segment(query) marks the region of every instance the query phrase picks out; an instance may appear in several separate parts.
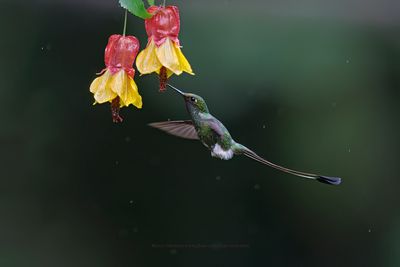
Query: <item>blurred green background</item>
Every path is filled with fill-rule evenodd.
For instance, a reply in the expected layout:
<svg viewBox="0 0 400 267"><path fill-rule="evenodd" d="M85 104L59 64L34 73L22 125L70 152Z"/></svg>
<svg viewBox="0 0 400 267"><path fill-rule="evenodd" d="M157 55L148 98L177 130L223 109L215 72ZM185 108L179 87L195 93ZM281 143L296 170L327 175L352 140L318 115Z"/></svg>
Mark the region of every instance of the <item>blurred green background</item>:
<svg viewBox="0 0 400 267"><path fill-rule="evenodd" d="M202 95L206 100L212 113L226 124L234 138L273 162L296 169L343 177L342 186L335 187L300 179L281 173L245 158L237 157L230 161L215 160L200 143L174 138L146 126L148 122L188 118L181 98L171 91L160 94L156 76L134 76L144 100L143 109L125 108L121 113L125 120L122 124L112 124L109 105L92 106L93 98L87 89L97 73L104 68L103 54L109 35L122 32L123 11L115 1L52 0L22 1L0 0L1 59L0 110L1 173L0 188L0 266L344 266L400 266L400 187L399 170L400 4L395 0L345 1L166 1L179 6L181 13L181 45L197 76L182 75L171 79L171 83L181 89ZM147 41L142 20L129 16L128 33L139 37L143 49ZM170 245L205 245L201 248L177 248Z"/></svg>

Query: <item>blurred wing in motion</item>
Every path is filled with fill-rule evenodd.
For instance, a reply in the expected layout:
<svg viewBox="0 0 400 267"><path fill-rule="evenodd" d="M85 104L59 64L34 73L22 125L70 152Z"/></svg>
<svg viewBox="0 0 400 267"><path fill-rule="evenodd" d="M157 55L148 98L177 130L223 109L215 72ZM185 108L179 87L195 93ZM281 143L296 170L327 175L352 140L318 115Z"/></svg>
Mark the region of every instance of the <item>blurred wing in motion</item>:
<svg viewBox="0 0 400 267"><path fill-rule="evenodd" d="M199 140L196 130L191 120L181 120L179 121L174 121L156 122L148 124L150 126L156 128L165 132L171 135L173 135L181 138L193 140Z"/></svg>

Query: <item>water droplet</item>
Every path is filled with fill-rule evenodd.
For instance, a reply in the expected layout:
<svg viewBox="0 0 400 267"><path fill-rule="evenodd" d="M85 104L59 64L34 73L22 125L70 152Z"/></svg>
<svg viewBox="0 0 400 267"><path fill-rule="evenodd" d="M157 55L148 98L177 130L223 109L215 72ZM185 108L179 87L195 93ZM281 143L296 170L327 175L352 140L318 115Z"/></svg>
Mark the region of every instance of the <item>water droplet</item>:
<svg viewBox="0 0 400 267"><path fill-rule="evenodd" d="M217 181L221 180L221 176L216 176L216 180L219 180Z"/></svg>
<svg viewBox="0 0 400 267"><path fill-rule="evenodd" d="M266 127L265 123L262 127L264 130Z"/></svg>
<svg viewBox="0 0 400 267"><path fill-rule="evenodd" d="M337 104L336 102L332 102L331 105L333 108L336 108Z"/></svg>
<svg viewBox="0 0 400 267"><path fill-rule="evenodd" d="M44 50L48 51L51 50L52 47L51 44L48 44L44 45L40 47L41 51L46 51Z"/></svg>
<svg viewBox="0 0 400 267"><path fill-rule="evenodd" d="M371 233L371 229L368 229L368 233Z"/></svg>
<svg viewBox="0 0 400 267"><path fill-rule="evenodd" d="M346 62L346 64L349 64L350 63L350 59L347 59Z"/></svg>
<svg viewBox="0 0 400 267"><path fill-rule="evenodd" d="M132 204L133 204L133 200L130 200L129 203Z"/></svg>
<svg viewBox="0 0 400 267"><path fill-rule="evenodd" d="M125 140L126 142L130 142L131 140L132 139L128 136L124 138L126 139Z"/></svg>
<svg viewBox="0 0 400 267"><path fill-rule="evenodd" d="M170 252L170 254L174 255L177 254L177 250L175 249L171 249Z"/></svg>
<svg viewBox="0 0 400 267"><path fill-rule="evenodd" d="M118 165L119 165L119 161L115 161L115 164Z"/></svg>
<svg viewBox="0 0 400 267"><path fill-rule="evenodd" d="M138 231L138 228L136 227L135 227L131 230L135 233L139 232Z"/></svg>
<svg viewBox="0 0 400 267"><path fill-rule="evenodd" d="M348 150L349 154L351 151L350 147Z"/></svg>
<svg viewBox="0 0 400 267"><path fill-rule="evenodd" d="M260 185L259 184L255 184L254 187L255 190L259 190L260 189Z"/></svg>

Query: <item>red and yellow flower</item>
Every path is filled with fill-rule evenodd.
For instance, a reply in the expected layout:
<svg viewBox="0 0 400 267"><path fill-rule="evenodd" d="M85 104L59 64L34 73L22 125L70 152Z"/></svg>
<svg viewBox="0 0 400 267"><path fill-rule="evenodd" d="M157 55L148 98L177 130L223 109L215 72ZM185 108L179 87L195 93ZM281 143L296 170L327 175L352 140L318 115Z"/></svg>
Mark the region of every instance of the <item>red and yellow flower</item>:
<svg viewBox="0 0 400 267"><path fill-rule="evenodd" d="M133 79L135 71L132 67L139 49L139 42L136 37L119 35L116 34L109 37L108 43L105 52L105 62L106 68L101 72L101 76L97 78L91 83L90 90L94 95L95 103L111 102L112 117L114 122L121 122L122 119L119 115L119 110L121 107L128 106L131 104L140 109L142 106L142 99L140 95L136 84Z"/></svg>
<svg viewBox="0 0 400 267"><path fill-rule="evenodd" d="M148 42L146 48L139 53L136 62L137 67L141 74L147 74L155 72L160 76L160 91L165 90L167 79L173 74L180 75L183 71L193 75L194 74L189 63L181 51L180 44L178 37L180 29L179 9L175 6L150 6L147 11L153 16L150 18L145 20L145 26L148 37Z"/></svg>

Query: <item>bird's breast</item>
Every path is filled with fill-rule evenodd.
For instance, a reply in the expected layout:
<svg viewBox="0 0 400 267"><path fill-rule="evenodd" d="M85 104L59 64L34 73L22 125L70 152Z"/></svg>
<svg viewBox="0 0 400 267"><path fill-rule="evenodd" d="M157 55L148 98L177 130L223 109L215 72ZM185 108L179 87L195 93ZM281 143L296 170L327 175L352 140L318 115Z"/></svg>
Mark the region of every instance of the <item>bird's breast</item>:
<svg viewBox="0 0 400 267"><path fill-rule="evenodd" d="M232 158L234 154L233 150L230 148L226 150L224 149L217 143L218 144L215 144L211 150L211 155L214 157L219 158L224 160L228 160Z"/></svg>

